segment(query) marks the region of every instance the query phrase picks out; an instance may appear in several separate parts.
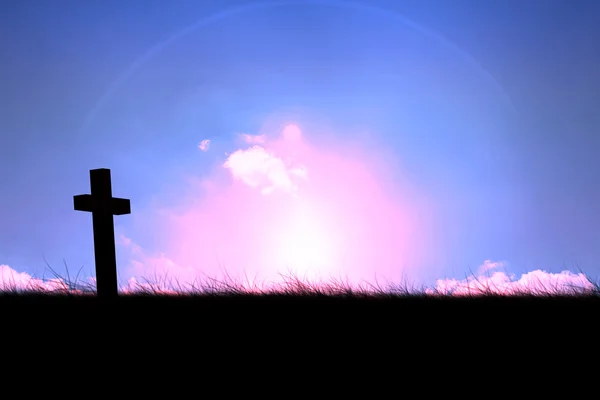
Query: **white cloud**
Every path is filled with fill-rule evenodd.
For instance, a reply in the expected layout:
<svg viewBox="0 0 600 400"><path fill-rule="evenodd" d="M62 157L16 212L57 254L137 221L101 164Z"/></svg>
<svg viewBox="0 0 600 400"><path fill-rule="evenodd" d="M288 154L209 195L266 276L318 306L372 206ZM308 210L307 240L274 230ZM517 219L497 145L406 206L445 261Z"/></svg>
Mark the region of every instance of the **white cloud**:
<svg viewBox="0 0 600 400"><path fill-rule="evenodd" d="M550 273L539 269L523 274L519 279L515 279L515 275L497 271L490 274L482 274L504 265L500 262L496 263L487 260L479 269L481 275L466 278L462 280L452 279L438 279L434 288L427 289L427 294L439 294L460 296L464 295L495 294L505 295L526 294L542 295L547 294L569 294L590 292L595 290L595 285L587 279L585 275L581 273L576 274L569 271L563 271L559 273Z"/></svg>
<svg viewBox="0 0 600 400"><path fill-rule="evenodd" d="M210 140L208 139L204 139L206 140L202 140L198 146L199 150L204 151L204 152L208 151L210 144Z"/></svg>
<svg viewBox="0 0 600 400"><path fill-rule="evenodd" d="M266 135L256 135L244 134L240 134L240 136L244 142L248 143L249 144L262 144L266 143L267 139Z"/></svg>
<svg viewBox="0 0 600 400"><path fill-rule="evenodd" d="M294 192L298 189L291 176L295 176L306 178L306 168L298 168L300 167L289 168L282 159L267 151L262 146L254 145L248 149L235 151L228 157L223 166L230 171L233 177L252 187L260 189L262 194L268 194L277 189L290 193Z"/></svg>
<svg viewBox="0 0 600 400"><path fill-rule="evenodd" d="M7 265L0 265L0 291L5 292L11 292L36 291L41 292L64 292L69 291L69 287L67 283L62 280L57 278L46 280L35 278L28 274L23 272L19 273Z"/></svg>
<svg viewBox="0 0 600 400"><path fill-rule="evenodd" d="M492 270L504 267L504 263L501 261L492 262L491 260L485 260L483 264L479 267L479 274L483 274L488 272Z"/></svg>

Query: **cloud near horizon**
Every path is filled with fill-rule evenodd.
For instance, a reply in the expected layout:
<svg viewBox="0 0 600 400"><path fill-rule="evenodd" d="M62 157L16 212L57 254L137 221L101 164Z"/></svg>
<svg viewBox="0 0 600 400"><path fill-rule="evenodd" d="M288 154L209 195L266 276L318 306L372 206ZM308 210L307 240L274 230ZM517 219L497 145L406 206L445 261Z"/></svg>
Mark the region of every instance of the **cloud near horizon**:
<svg viewBox="0 0 600 400"><path fill-rule="evenodd" d="M68 291L69 287L66 282L59 278L45 279L35 278L28 274L23 272L18 272L7 265L0 264L0 292L42 291L45 292L61 292Z"/></svg>
<svg viewBox="0 0 600 400"><path fill-rule="evenodd" d="M549 273L539 269L522 274L517 280L515 275L502 271L491 271L502 266L502 262L494 263L487 260L480 268L481 273L477 276L468 277L462 280L452 279L437 279L435 286L426 290L426 294L434 294L460 296L467 296L485 294L510 295L527 294L541 295L546 294L581 294L590 293L599 289L582 273L575 274L567 270L557 273Z"/></svg>
<svg viewBox="0 0 600 400"><path fill-rule="evenodd" d="M591 293L598 290L597 286L593 283L582 273L576 274L566 270L559 273L549 273L539 269L521 275L520 279L515 279L515 275L500 271L495 271L489 275L489 268L486 274L467 278L463 280L451 279L437 280L436 285L425 289L425 294L434 295L469 296L486 294L513 295L521 293L538 294L580 294ZM70 288L66 281L58 278L46 280L33 277L26 273L20 273L6 265L0 263L0 292L26 292L30 291L83 293L82 290ZM156 279L141 280L133 276L128 278L125 284L120 284L120 292L125 294L142 291L166 294L177 294L179 289L189 290L190 285L183 285L179 282L163 278L159 275ZM168 273L174 266L173 261L163 256L158 261L153 257L148 257L128 238L121 236L118 241L120 245L130 249L141 259L153 263L159 272ZM481 267L491 264L497 265L491 269L500 268L503 264L499 262L494 264L487 259ZM203 281L206 287L210 287L210 282L199 280L196 287L201 289ZM88 289L96 285L93 276L89 281ZM252 282L247 282L246 289L253 290ZM140 261L134 261L135 265L143 268Z"/></svg>

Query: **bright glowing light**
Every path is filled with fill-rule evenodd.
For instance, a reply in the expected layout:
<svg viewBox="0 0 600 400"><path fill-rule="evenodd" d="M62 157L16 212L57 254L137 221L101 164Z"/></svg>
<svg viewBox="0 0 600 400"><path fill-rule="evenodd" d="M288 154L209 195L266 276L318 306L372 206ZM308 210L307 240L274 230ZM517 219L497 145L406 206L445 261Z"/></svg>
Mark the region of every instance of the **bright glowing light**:
<svg viewBox="0 0 600 400"><path fill-rule="evenodd" d="M389 184L386 154L355 143L342 141L318 147L310 142L308 134L295 124L286 124L276 135L269 132L245 136L241 148L233 150L215 171L184 197L192 200L181 202L188 206L161 211L162 224L169 233L165 253L173 263L166 264L162 258L153 263L182 281L191 281L203 274L218 278L226 270L230 276L250 275L266 281L277 281L286 273L326 280L341 278L349 282L372 281L376 276L393 278L401 275L406 267L417 269L419 258L429 254L422 250L431 244L426 233L430 225L430 215L422 212L430 205L414 197L410 186L398 179ZM140 275L154 275L154 271L141 272L137 265L136 273Z"/></svg>
<svg viewBox="0 0 600 400"><path fill-rule="evenodd" d="M273 253L274 261L287 266L299 275L317 275L328 272L337 267L335 258L336 250L335 238L340 236L334 227L327 223L327 216L320 213L303 198L299 198L291 208L289 218L281 223L279 229L274 230Z"/></svg>

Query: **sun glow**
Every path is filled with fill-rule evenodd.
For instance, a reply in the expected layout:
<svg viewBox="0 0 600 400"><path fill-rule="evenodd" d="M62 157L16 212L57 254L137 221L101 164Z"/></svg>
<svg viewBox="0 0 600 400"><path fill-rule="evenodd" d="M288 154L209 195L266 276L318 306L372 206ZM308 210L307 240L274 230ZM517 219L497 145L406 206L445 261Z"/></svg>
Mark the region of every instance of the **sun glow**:
<svg viewBox="0 0 600 400"><path fill-rule="evenodd" d="M411 186L397 177L390 179L390 159L386 152L369 145L348 140L316 145L309 134L317 135L320 131L303 132L297 124L280 125L277 134L267 129L255 135L240 134L241 146L231 152L216 166L214 171L191 188L189 205L177 210L168 210L164 229L170 233L165 251L176 266L168 266L169 273L184 281L208 275L217 278L224 274L242 279L247 275L264 282L278 281L286 274L326 281L336 278L349 282L371 281L375 278L401 276L404 267L416 265L429 243L425 233L430 225L430 215L422 211L429 206L412 192Z"/></svg>
<svg viewBox="0 0 600 400"><path fill-rule="evenodd" d="M328 222L327 216L320 212L304 198L298 197L292 206L287 219L280 221L279 229L275 229L275 237L272 254L276 262L289 268L299 275L318 275L330 272L338 267L336 257L337 249L336 240L339 236L333 227Z"/></svg>

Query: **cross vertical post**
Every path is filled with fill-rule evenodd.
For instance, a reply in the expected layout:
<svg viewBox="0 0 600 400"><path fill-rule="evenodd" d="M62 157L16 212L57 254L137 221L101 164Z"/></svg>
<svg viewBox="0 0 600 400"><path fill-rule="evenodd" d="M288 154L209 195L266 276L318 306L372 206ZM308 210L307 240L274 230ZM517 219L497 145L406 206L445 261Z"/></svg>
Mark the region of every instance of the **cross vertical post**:
<svg viewBox="0 0 600 400"><path fill-rule="evenodd" d="M131 214L130 200L112 197L111 177L110 169L102 169L90 170L91 194L78 195L74 196L74 210L92 212L95 261L97 292L98 298L116 298L118 294L116 256L114 226L113 215Z"/></svg>

